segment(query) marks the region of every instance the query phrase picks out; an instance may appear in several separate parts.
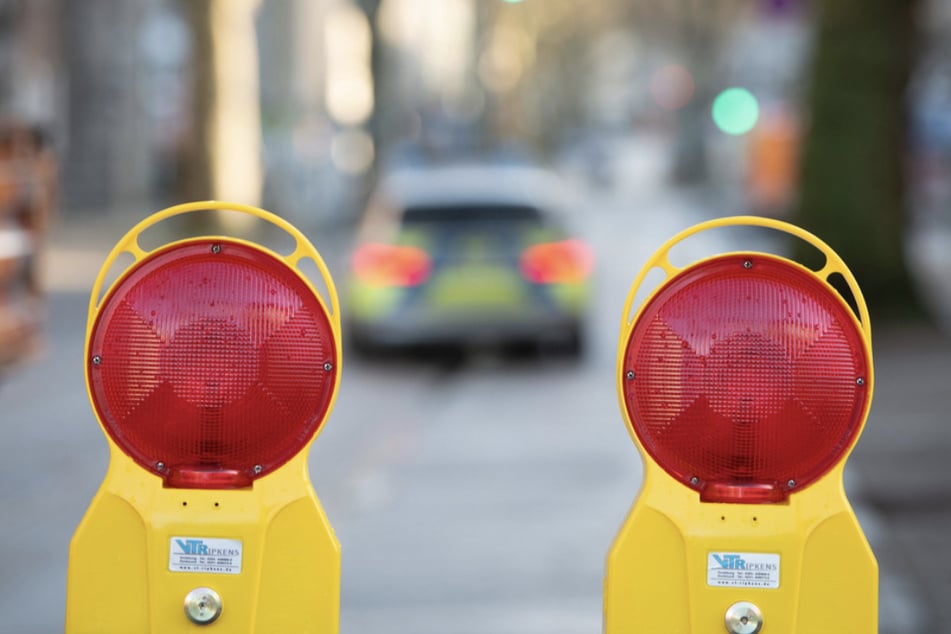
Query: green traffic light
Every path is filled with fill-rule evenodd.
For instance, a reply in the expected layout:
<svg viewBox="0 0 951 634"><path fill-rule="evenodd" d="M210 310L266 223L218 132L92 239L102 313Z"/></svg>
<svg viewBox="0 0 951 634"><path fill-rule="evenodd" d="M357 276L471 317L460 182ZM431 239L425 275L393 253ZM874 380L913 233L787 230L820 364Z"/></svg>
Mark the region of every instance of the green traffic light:
<svg viewBox="0 0 951 634"><path fill-rule="evenodd" d="M712 117L717 127L726 134L735 135L741 135L750 131L757 123L759 116L759 104L755 96L749 91L743 88L733 87L723 91L715 98L712 107Z"/></svg>

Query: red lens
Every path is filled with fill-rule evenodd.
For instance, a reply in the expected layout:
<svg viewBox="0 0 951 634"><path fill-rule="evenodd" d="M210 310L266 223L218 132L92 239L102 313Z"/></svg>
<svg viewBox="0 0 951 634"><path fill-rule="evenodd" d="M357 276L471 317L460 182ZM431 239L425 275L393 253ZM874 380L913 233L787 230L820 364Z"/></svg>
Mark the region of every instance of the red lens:
<svg viewBox="0 0 951 634"><path fill-rule="evenodd" d="M358 279L372 286L382 287L389 286L416 286L426 281L431 271L431 261L429 255L418 247L369 243L360 247L354 254L352 260L354 272Z"/></svg>
<svg viewBox="0 0 951 634"><path fill-rule="evenodd" d="M199 240L169 247L147 257L129 270L104 300L91 335L88 374L94 406L109 436L140 465L165 478L166 486L194 488L238 488L281 466L310 441L327 413L336 380L336 351L329 317L311 289L296 272L276 257L240 242Z"/></svg>
<svg viewBox="0 0 951 634"><path fill-rule="evenodd" d="M636 434L647 453L675 479L701 491L702 500L721 502L776 502L815 481L835 465L852 444L868 409L868 363L861 334L846 304L812 274L788 262L772 257L729 255L705 261L673 277L651 298L632 330L625 354L624 401Z"/></svg>
<svg viewBox="0 0 951 634"><path fill-rule="evenodd" d="M587 278L593 267L593 257L589 248L580 240L564 240L566 241L537 244L527 248L520 257L520 267L523 277L531 282L541 284L580 282Z"/></svg>

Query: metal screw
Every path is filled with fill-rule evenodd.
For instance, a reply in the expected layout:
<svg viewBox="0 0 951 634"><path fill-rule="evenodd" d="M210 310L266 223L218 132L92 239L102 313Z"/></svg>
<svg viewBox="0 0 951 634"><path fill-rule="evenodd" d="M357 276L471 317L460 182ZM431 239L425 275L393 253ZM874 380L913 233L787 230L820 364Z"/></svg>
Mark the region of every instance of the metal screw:
<svg viewBox="0 0 951 634"><path fill-rule="evenodd" d="M786 484L789 489L794 488L796 485L796 481L793 479L789 479Z"/></svg>
<svg viewBox="0 0 951 634"><path fill-rule="evenodd" d="M158 462L157 462L155 466L156 470L160 471L164 471L166 466L164 462L160 461Z"/></svg>
<svg viewBox="0 0 951 634"><path fill-rule="evenodd" d="M334 367L334 365L330 362L325 362L323 366L324 370L328 372L332 371Z"/></svg>
<svg viewBox="0 0 951 634"><path fill-rule="evenodd" d="M211 246L211 249L212 253L217 254L221 252L221 245L217 243L216 243Z"/></svg>
<svg viewBox="0 0 951 634"><path fill-rule="evenodd" d="M258 464L253 467L254 474L260 474L263 470L263 469L262 465Z"/></svg>
<svg viewBox="0 0 951 634"><path fill-rule="evenodd" d="M861 386L863 386L865 382L864 378L862 377L858 377L856 380L856 385Z"/></svg>
<svg viewBox="0 0 951 634"><path fill-rule="evenodd" d="M697 476L694 476L690 478L690 483L695 486L699 484L700 480Z"/></svg>
<svg viewBox="0 0 951 634"><path fill-rule="evenodd" d="M634 380L635 376L635 372L633 370L629 370L626 372L626 376L627 380Z"/></svg>
<svg viewBox="0 0 951 634"><path fill-rule="evenodd" d="M92 363L95 365L100 365L102 361L102 359L100 355L95 355L92 359Z"/></svg>
<svg viewBox="0 0 951 634"><path fill-rule="evenodd" d="M744 268L746 269L750 269L754 266L751 260L745 260L743 264Z"/></svg>

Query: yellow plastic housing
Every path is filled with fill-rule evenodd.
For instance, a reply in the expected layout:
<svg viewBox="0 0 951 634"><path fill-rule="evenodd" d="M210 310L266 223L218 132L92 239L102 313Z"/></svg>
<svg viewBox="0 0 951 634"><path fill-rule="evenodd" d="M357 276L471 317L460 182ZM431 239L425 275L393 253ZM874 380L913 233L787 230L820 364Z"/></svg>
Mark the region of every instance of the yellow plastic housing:
<svg viewBox="0 0 951 634"><path fill-rule="evenodd" d="M729 608L739 602L752 602L762 611L762 634L875 634L878 630L878 566L844 491L843 467L855 441L831 470L814 483L777 504L730 504L701 502L698 493L674 479L652 460L639 442L623 400L625 347L647 298L631 319L634 298L651 269L660 269L669 280L683 269L671 265L668 252L676 245L700 232L730 226L755 226L781 231L810 243L827 257L823 268L812 272L840 302L846 302L828 281L831 275L841 273L856 303L855 325L862 334L870 372L865 382L870 395L859 424L864 427L873 388L872 355L868 311L857 283L840 257L816 236L788 223L760 217L742 216L706 221L670 238L646 263L630 291L623 311L616 373L620 407L629 432L644 461L644 485L607 554L604 584L604 631L608 634L641 634L651 632L674 634L713 634L727 631L724 619ZM714 555L725 559L732 555L779 564L772 581L779 587L745 587L710 585L708 565Z"/></svg>
<svg viewBox="0 0 951 634"><path fill-rule="evenodd" d="M310 442L280 468L254 481L251 488L234 490L165 489L161 478L141 468L103 432L110 447L110 463L104 480L72 539L69 558L65 631L69 634L212 632L229 633L336 633L339 625L340 546L310 483L307 462ZM340 371L340 317L336 290L324 260L301 232L279 217L255 207L212 201L179 205L154 214L130 230L109 254L91 293L86 343L88 358L91 329L97 317L106 276L121 254L131 254L136 264L152 252L141 249L138 238L143 231L170 217L208 210L233 210L275 225L293 237L297 247L286 257L249 242L244 243L282 260L306 282L328 314L337 351L336 372ZM183 572L178 554L173 567L171 551L177 540L214 544L240 544L240 573L232 560L221 572ZM195 624L185 613L185 595L199 587L211 588L221 597L221 616L209 624ZM308 257L316 263L326 289L330 308L300 269L300 262ZM339 384L337 380L325 418L331 412Z"/></svg>

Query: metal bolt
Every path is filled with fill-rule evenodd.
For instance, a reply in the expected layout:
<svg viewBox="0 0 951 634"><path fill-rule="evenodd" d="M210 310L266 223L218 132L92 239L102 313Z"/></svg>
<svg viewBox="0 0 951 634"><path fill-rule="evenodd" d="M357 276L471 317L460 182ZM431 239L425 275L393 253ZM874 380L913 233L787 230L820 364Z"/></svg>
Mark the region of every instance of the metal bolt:
<svg viewBox="0 0 951 634"><path fill-rule="evenodd" d="M786 484L789 489L794 488L796 485L796 481L793 479L789 479Z"/></svg>
<svg viewBox="0 0 951 634"><path fill-rule="evenodd" d="M627 380L634 380L635 376L635 372L633 370L629 370L626 372L626 376Z"/></svg>
<svg viewBox="0 0 951 634"><path fill-rule="evenodd" d="M211 246L211 249L212 253L217 254L221 252L221 245L217 243L216 243Z"/></svg>
<svg viewBox="0 0 951 634"><path fill-rule="evenodd" d="M745 260L743 264L744 268L746 269L750 269L754 266L751 260Z"/></svg>
<svg viewBox="0 0 951 634"><path fill-rule="evenodd" d="M263 470L263 469L262 465L258 464L253 467L254 474L260 474Z"/></svg>
<svg viewBox="0 0 951 634"><path fill-rule="evenodd" d="M166 466L164 462L160 461L158 462L157 462L155 466L156 470L160 471L164 471Z"/></svg>
<svg viewBox="0 0 951 634"><path fill-rule="evenodd" d="M856 385L861 386L865 385L865 381L863 377L858 377L856 380Z"/></svg>
<svg viewBox="0 0 951 634"><path fill-rule="evenodd" d="M690 478L690 483L695 486L699 484L700 480L697 476L694 476Z"/></svg>
<svg viewBox="0 0 951 634"><path fill-rule="evenodd" d="M92 363L95 365L100 365L102 361L102 359L100 355L95 355L92 359Z"/></svg>
<svg viewBox="0 0 951 634"><path fill-rule="evenodd" d="M199 625L207 625L213 622L220 616L222 609L222 602L220 596L213 589L205 587L199 587L191 591L186 595L184 605L185 613L190 621Z"/></svg>
<svg viewBox="0 0 951 634"><path fill-rule="evenodd" d="M329 362L325 362L323 366L324 370L328 372L332 371L334 367L333 363Z"/></svg>
<svg viewBox="0 0 951 634"><path fill-rule="evenodd" d="M743 601L733 604L727 611L725 615L725 624L727 632L731 634L757 634L761 629L763 625L763 616L761 611L755 604Z"/></svg>

